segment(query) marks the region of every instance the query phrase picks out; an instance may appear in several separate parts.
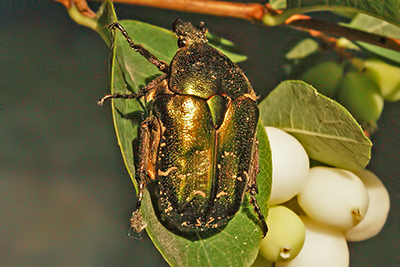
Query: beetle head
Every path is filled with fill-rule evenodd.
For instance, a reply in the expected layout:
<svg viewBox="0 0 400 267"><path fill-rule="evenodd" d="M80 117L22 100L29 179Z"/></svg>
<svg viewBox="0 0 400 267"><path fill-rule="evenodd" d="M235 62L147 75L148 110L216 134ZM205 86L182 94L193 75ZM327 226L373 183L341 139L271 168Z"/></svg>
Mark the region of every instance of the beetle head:
<svg viewBox="0 0 400 267"><path fill-rule="evenodd" d="M208 30L208 29L204 27L204 22L200 22L199 26L197 28L192 25L191 23L182 21L178 19L174 21L172 28L175 34L177 35L178 39L178 45L180 48L186 46L197 43L204 43L208 42L207 38L205 36Z"/></svg>

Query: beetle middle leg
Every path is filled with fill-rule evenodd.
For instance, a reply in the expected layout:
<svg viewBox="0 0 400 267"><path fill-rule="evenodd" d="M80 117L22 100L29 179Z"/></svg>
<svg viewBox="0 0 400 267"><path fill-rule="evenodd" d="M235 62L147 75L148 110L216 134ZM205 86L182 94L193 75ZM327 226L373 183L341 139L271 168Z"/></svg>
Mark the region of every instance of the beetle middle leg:
<svg viewBox="0 0 400 267"><path fill-rule="evenodd" d="M140 90L136 93L125 94L119 93L110 94L106 95L103 97L98 101L98 105L103 105L105 101L112 99L138 99L145 96L151 92L161 88L166 87L166 79L167 75L165 74L156 78L149 83L145 86L139 89Z"/></svg>

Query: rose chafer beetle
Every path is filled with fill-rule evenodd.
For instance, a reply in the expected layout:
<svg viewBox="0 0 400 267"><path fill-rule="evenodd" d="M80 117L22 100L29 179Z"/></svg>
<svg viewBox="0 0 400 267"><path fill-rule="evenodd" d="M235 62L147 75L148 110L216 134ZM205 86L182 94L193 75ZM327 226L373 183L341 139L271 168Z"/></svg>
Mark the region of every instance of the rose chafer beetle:
<svg viewBox="0 0 400 267"><path fill-rule="evenodd" d="M120 30L132 48L164 73L139 90L136 94L118 94L107 95L100 100L99 104L110 98L136 99L145 98L149 116L142 122L140 131L139 162L135 172L138 185L138 195L137 210L132 214L131 227L138 233L145 227L141 219L140 209L144 191L148 187L151 196L154 209L159 220L167 228L181 234L206 231L225 226L235 215L241 206L245 194L249 193L251 202L260 222L264 236L267 232L267 225L256 200L257 188L256 178L259 172L258 153L258 144L256 134L259 112L256 102L257 98L250 83L242 71L226 56L208 44L206 36L207 30L202 22L197 28L186 22L177 19L173 24L173 31L178 38L179 49L170 64L158 60L155 56L142 46L134 43L119 23L111 24L110 28Z"/></svg>

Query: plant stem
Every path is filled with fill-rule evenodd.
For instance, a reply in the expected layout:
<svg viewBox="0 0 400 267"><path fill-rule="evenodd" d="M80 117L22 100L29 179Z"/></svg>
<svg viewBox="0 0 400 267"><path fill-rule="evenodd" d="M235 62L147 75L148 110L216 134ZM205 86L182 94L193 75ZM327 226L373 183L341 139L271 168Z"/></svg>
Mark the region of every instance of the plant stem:
<svg viewBox="0 0 400 267"><path fill-rule="evenodd" d="M292 10L285 12L272 9L269 4L262 5L257 3L241 3L220 1L198 0L114 0L114 2L120 3L146 6L190 12L237 18L260 22L268 26L286 25L300 30L309 32L312 36L317 37L325 41L329 40L333 43L335 38L325 36L328 34L335 37L344 37L349 40L354 41L360 41L396 51L400 51L400 40L358 30L336 24L314 19L303 15L293 14ZM68 3L74 2L77 7L84 6L85 0L55 0L63 3L68 9ZM86 6L82 10L92 16L91 10ZM91 0L94 1L102 1L100 0Z"/></svg>
<svg viewBox="0 0 400 267"><path fill-rule="evenodd" d="M88 6L86 0L56 0L54 1L62 3L67 9L69 9L74 6L75 6L78 11L84 16L90 18L94 18L96 17L96 13L91 10Z"/></svg>
<svg viewBox="0 0 400 267"><path fill-rule="evenodd" d="M127 4L131 4L143 6L147 6L159 8L177 10L181 11L215 15L219 16L232 17L250 20L255 20L260 21L265 13L265 8L263 5L256 3L241 3L217 1L201 0L114 0L114 2Z"/></svg>
<svg viewBox="0 0 400 267"><path fill-rule="evenodd" d="M350 28L336 24L314 19L307 16L301 15L294 15L284 22L285 24L298 29L310 32L311 35L315 35L311 32L314 31L338 37L344 37L351 41L361 41L378 46L397 51L400 51L400 40L370 33L355 29Z"/></svg>

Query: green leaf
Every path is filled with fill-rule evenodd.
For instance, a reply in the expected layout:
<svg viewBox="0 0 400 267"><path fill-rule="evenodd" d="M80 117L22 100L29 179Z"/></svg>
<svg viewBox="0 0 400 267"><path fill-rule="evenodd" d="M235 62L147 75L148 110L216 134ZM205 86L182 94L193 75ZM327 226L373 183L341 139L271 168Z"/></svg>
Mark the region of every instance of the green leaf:
<svg viewBox="0 0 400 267"><path fill-rule="evenodd" d="M310 38L308 38L301 41L286 54L286 58L290 60L299 59L300 59L304 58L317 51L319 47L319 44L314 40Z"/></svg>
<svg viewBox="0 0 400 267"><path fill-rule="evenodd" d="M258 256L255 261L251 267L273 267L274 265L274 263L267 260L262 257L263 256L258 255Z"/></svg>
<svg viewBox="0 0 400 267"><path fill-rule="evenodd" d="M355 16L352 20L349 26L356 29L362 30L384 36L393 38L397 38L400 39L400 28L382 20L363 14L360 13Z"/></svg>
<svg viewBox="0 0 400 267"><path fill-rule="evenodd" d="M108 30L108 25L109 25L117 20L113 5L111 1L107 0L102 4L94 18L83 15L78 9L76 5L71 5L68 9L68 13L73 20L77 23L92 29L98 32L98 33L109 46L112 38L109 28Z"/></svg>
<svg viewBox="0 0 400 267"><path fill-rule="evenodd" d="M372 144L364 134L362 129L347 110L336 102L320 94L312 86L300 81L284 81L260 104L261 121L267 126L273 126L282 129L297 138L304 147L310 157L321 162L340 168L351 170L356 170L364 168L369 162Z"/></svg>
<svg viewBox="0 0 400 267"><path fill-rule="evenodd" d="M363 42L356 42L365 49L390 61L400 64L400 53L396 51L388 49L370 44Z"/></svg>
<svg viewBox="0 0 400 267"><path fill-rule="evenodd" d="M95 29L108 45L110 45L112 37L111 32L108 26L114 22L118 20L117 19L113 5L111 1L107 0L101 6L98 11L96 15L96 18L97 24Z"/></svg>
<svg viewBox="0 0 400 267"><path fill-rule="evenodd" d="M389 22L398 26L400 26L400 15L399 8L400 8L398 0L387 0L383 1L379 0L359 0L355 1L337 0L330 1L322 0L287 0L287 6L286 10L296 10L296 13L302 13L314 11L319 10L336 10L355 11L364 13Z"/></svg>
<svg viewBox="0 0 400 267"><path fill-rule="evenodd" d="M261 227L250 203L247 194L240 210L236 215L221 232L207 238L203 237L195 242L174 234L161 225L156 216L147 189L144 195L141 209L144 220L148 223L146 230L155 245L171 266L249 266L255 260L262 235ZM137 92L138 88L146 84L161 72L137 53L132 50L120 32L116 32L112 57L111 72L112 93L122 93ZM112 109L117 136L126 166L137 189L135 177L135 159L137 155L138 131L141 122L145 116L145 111L141 102L136 100L124 100L118 99L113 101ZM142 44L161 60L170 62L177 50L175 36L169 31L143 23L135 21L120 21L122 25L126 30L134 42ZM259 140L260 164L260 173L257 180L259 188L257 199L263 214L267 216L272 170L271 156L268 139L263 126L259 124L257 135Z"/></svg>
<svg viewBox="0 0 400 267"><path fill-rule="evenodd" d="M287 1L285 0L270 0L269 3L272 8L276 10L281 9L285 9L287 6Z"/></svg>
<svg viewBox="0 0 400 267"><path fill-rule="evenodd" d="M207 33L207 37L209 41L210 45L211 45L223 53L227 56L234 62L236 63L244 61L247 59L247 56L242 54L238 47L228 40L216 36L211 34L212 33Z"/></svg>
<svg viewBox="0 0 400 267"><path fill-rule="evenodd" d="M358 14L347 26L353 28L380 35L385 37L389 37L393 38L400 39L400 28L379 19L363 14ZM395 51L377 46L373 45L363 42L355 42L360 46L369 51L385 58L391 61L396 61L394 62L400 63L400 52Z"/></svg>
<svg viewBox="0 0 400 267"><path fill-rule="evenodd" d="M268 207L269 209L268 203L271 191L272 179L272 157L269 140L263 124L260 119L258 123L257 134L257 138L259 142L259 158L260 172L257 179L257 183L259 191L257 198L258 203L262 211L264 216L267 216L268 212Z"/></svg>

